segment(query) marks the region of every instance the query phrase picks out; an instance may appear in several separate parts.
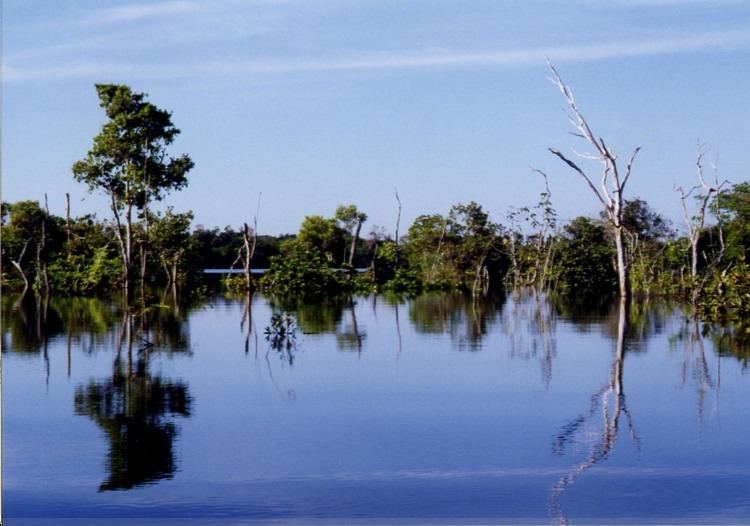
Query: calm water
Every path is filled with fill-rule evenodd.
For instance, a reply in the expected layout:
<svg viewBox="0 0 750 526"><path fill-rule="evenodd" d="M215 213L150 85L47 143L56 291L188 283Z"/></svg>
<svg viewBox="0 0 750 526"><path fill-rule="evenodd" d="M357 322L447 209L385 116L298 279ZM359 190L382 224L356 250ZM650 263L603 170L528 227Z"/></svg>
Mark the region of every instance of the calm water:
<svg viewBox="0 0 750 526"><path fill-rule="evenodd" d="M748 345L726 328L703 325L673 306L633 304L627 312L616 305L593 312L569 307L532 294L475 301L460 295L425 295L411 300L376 296L328 301L324 306L282 305L257 295L248 302L217 297L200 306L175 310L166 303L141 315L125 316L117 306L99 301L53 299L46 305L18 307L3 299L3 509L7 524L148 524L160 517L164 524L357 523L750 523L750 452ZM264 332L273 314L284 309L296 323L296 340L267 342Z"/></svg>

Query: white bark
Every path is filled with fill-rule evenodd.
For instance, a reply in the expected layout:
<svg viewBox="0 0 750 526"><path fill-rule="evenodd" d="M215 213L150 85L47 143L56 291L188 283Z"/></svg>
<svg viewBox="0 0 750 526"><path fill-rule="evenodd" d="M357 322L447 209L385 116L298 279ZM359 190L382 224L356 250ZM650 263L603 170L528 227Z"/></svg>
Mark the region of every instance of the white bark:
<svg viewBox="0 0 750 526"><path fill-rule="evenodd" d="M617 269L620 295L624 298L629 296L628 273L628 262L622 232L623 195L627 183L630 177L634 160L641 148L635 148L628 161L624 175L620 173L617 161L617 157L601 138L596 138L590 126L580 111L569 87L564 83L556 69L552 65L548 64L553 74L551 81L556 85L563 95L573 115L569 120L576 130L573 134L582 138L596 150L594 154L575 154L584 159L598 161L601 165L599 189L594 183L591 177L578 165L558 150L550 148L550 152L558 157L583 178L589 188L602 205L606 216L613 230L617 255Z"/></svg>

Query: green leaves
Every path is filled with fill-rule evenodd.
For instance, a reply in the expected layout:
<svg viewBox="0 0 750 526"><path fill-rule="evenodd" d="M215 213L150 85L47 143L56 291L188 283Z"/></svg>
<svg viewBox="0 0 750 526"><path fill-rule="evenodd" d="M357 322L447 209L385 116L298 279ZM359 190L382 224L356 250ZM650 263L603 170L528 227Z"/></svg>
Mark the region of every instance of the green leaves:
<svg viewBox="0 0 750 526"><path fill-rule="evenodd" d="M92 147L85 158L74 163L72 169L75 180L88 184L90 190L100 189L108 194L112 194L120 204L142 208L151 200L161 200L168 191L183 189L187 184L186 174L195 166L189 156L184 154L175 158L168 157L166 149L181 131L172 124L170 112L158 108L146 100L146 94L132 92L130 87L124 85L96 84L97 93L108 120L94 139Z"/></svg>

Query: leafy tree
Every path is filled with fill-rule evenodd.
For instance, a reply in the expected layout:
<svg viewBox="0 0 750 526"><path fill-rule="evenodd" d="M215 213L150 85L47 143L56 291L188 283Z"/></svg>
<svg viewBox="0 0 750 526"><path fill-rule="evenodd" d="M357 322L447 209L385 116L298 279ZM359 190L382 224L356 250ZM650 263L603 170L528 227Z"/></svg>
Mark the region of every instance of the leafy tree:
<svg viewBox="0 0 750 526"><path fill-rule="evenodd" d="M716 199L713 208L720 213L726 235L727 259L750 261L750 181L733 185L731 189L722 191Z"/></svg>
<svg viewBox="0 0 750 526"><path fill-rule="evenodd" d="M351 236L351 246L348 261L349 267L353 267L355 253L362 225L367 219L367 215L359 211L355 205L347 205L349 206L340 205L335 212L335 218Z"/></svg>
<svg viewBox="0 0 750 526"><path fill-rule="evenodd" d="M622 224L629 236L637 236L642 240L653 241L663 239L669 237L672 233L671 223L650 207L647 202L639 198L624 201Z"/></svg>
<svg viewBox="0 0 750 526"><path fill-rule="evenodd" d="M193 216L192 212L175 213L171 207L162 215L152 215L150 237L151 245L159 256L161 265L166 275L168 283L176 285L178 278L178 271L180 264L191 248L189 227Z"/></svg>
<svg viewBox="0 0 750 526"><path fill-rule="evenodd" d="M453 253L457 240L451 219L438 214L422 215L416 218L407 233L404 249L409 269L414 271L424 285L429 288L450 288L458 286L460 278L453 262Z"/></svg>
<svg viewBox="0 0 750 526"><path fill-rule="evenodd" d="M280 255L272 258L269 268L259 281L260 289L284 296L291 296L298 295L305 298L316 298L342 290L343 284L340 273L328 266L328 260L318 248L309 246L298 239L290 239L282 243Z"/></svg>
<svg viewBox="0 0 750 526"><path fill-rule="evenodd" d="M603 225L588 218L582 216L574 219L564 227L564 232L559 251L558 268L560 284L565 292L581 297L606 296L612 292L617 283L617 276L613 262L615 254L608 241L607 231Z"/></svg>
<svg viewBox="0 0 750 526"><path fill-rule="evenodd" d="M48 285L46 276L47 262L49 255L59 244L59 232L56 221L50 219L46 211L40 207L38 202L27 200L14 203L2 203L3 242L2 247L3 262L9 261L18 272L24 284L24 292L28 287L31 279L35 280L37 288ZM36 256L35 264L30 266L30 261ZM54 239L55 243L48 243L48 239Z"/></svg>
<svg viewBox="0 0 750 526"><path fill-rule="evenodd" d="M324 254L328 261L335 262L335 254L343 253L344 241L344 232L341 228L337 226L335 219L325 218L319 215L314 215L310 216L306 216L302 223L297 239L309 249L315 249Z"/></svg>
<svg viewBox="0 0 750 526"><path fill-rule="evenodd" d="M133 92L129 86L97 83L96 90L102 107L108 119L93 141L93 145L85 158L74 163L72 168L75 180L88 184L90 191L100 190L108 196L115 223L115 233L120 249L123 267L123 283L126 289L130 286L134 266L133 239L133 212L138 212L147 219L149 202L162 200L169 191L183 189L187 184L187 173L194 165L188 154L169 158L167 148L181 131L172 124L171 113L158 108L146 100L146 94Z"/></svg>
<svg viewBox="0 0 750 526"><path fill-rule="evenodd" d="M463 278L464 285L472 284L473 290L479 282L488 281L489 277L503 271L507 268L501 253L500 248L502 241L500 234L501 226L491 222L488 213L478 204L473 201L465 205L461 204L454 205L449 212L451 230L458 243L454 262L459 273Z"/></svg>

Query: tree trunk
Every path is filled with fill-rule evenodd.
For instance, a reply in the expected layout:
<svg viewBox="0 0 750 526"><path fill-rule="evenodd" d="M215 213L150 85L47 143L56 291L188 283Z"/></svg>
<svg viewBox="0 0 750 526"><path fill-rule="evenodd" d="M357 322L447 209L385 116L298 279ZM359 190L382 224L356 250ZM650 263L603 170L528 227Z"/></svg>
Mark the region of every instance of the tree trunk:
<svg viewBox="0 0 750 526"><path fill-rule="evenodd" d="M66 191L65 195L66 201L66 238L68 246L68 257L70 254L70 248L71 232L70 209L70 195Z"/></svg>
<svg viewBox="0 0 750 526"><path fill-rule="evenodd" d="M614 228L614 233L617 256L617 268L620 296L624 299L628 298L629 294L628 271L627 259L625 253L625 247L623 237L623 226L618 226Z"/></svg>
<svg viewBox="0 0 750 526"><path fill-rule="evenodd" d="M397 270L399 267L399 231L401 215L402 207L400 199L397 190L394 190L395 195L398 205L398 209L396 225L395 232L395 266Z"/></svg>
<svg viewBox="0 0 750 526"><path fill-rule="evenodd" d="M251 290L253 285L252 276L250 270L251 261L253 257L256 244L256 235L254 230L253 235L252 246L250 240L248 223L243 223L243 240L245 253L243 269L247 290Z"/></svg>
<svg viewBox="0 0 750 526"><path fill-rule="evenodd" d="M357 242L358 242L362 224L362 221L358 221L352 241L348 264L353 270L353 263Z"/></svg>

